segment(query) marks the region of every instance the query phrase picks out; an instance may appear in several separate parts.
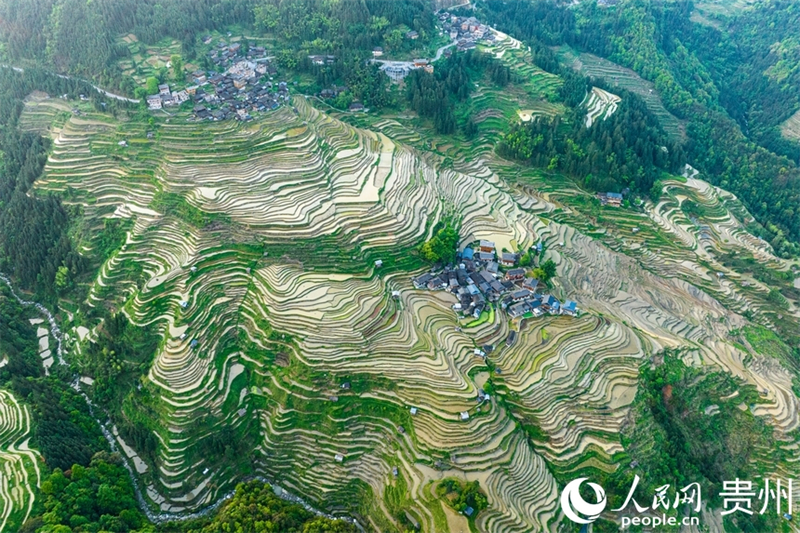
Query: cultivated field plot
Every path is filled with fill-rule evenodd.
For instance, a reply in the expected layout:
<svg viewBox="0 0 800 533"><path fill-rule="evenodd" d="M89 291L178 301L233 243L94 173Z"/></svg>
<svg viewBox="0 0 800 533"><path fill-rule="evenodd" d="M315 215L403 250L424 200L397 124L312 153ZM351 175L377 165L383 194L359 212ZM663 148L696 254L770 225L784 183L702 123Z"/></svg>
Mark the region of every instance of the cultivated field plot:
<svg viewBox="0 0 800 533"><path fill-rule="evenodd" d="M26 113L21 117L20 128L24 131L34 132L45 136L52 135L54 131L63 126L77 107L71 107L68 102L59 98L52 98L44 93L37 92L30 95L25 102Z"/></svg>
<svg viewBox="0 0 800 533"><path fill-rule="evenodd" d="M619 96L613 94L599 88L593 87L588 96L585 104L587 109L587 113L585 121L586 128L590 128L595 121L600 120L605 120L616 111L618 104L621 100Z"/></svg>
<svg viewBox="0 0 800 533"><path fill-rule="evenodd" d="M124 75L132 77L138 86L144 86L147 78L156 75L158 70L162 68L167 68L171 55L181 53L181 46L179 41L169 39L165 39L155 45L149 46L142 42L132 33L119 38L117 44L128 48L130 58L119 61L119 65Z"/></svg>
<svg viewBox="0 0 800 533"><path fill-rule="evenodd" d="M539 116L550 117L563 113L564 109L561 104L554 104L549 101L557 94L562 82L560 78L541 69L534 65L529 50L521 42L502 33L497 33L497 41L491 46L481 45L479 49L492 54L503 61L509 68L523 80L521 87L525 90L527 98L519 98L511 116L504 117L516 119L515 114L522 108L526 117L535 117ZM501 88L497 93L500 98L504 92Z"/></svg>
<svg viewBox="0 0 800 533"><path fill-rule="evenodd" d="M27 406L20 404L12 394L4 390L0 390L0 531L17 531L30 514L40 482L40 473L38 463L41 459L37 452L29 448L28 444L31 434L31 417Z"/></svg>
<svg viewBox="0 0 800 533"><path fill-rule="evenodd" d="M632 70L622 67L610 61L588 53L577 53L566 45L557 49L557 53L563 62L573 68L593 77L602 78L608 83L624 88L641 96L650 110L654 113L668 133L676 137L684 135L684 126L679 119L665 109L659 95L655 90L652 83L643 79Z"/></svg>
<svg viewBox="0 0 800 533"><path fill-rule="evenodd" d="M789 371L731 341L729 332L746 324L724 304L770 319L758 305L760 287L743 288L733 273L718 279L716 255L732 246L746 246L762 262L785 268L769 248L744 230L739 202L695 178L669 183L666 199L640 213L610 210L590 224L558 201L584 194L546 177L525 187L508 186L516 167L494 160L488 147L444 147L451 160L410 147L419 137L396 120L379 119L375 131L349 126L294 96L293 104L250 122L193 123L180 114L148 125L87 112L51 129L55 144L36 190L63 193L66 202L80 205L90 227L100 228L107 217L132 221L125 244L108 259L91 289L87 303L121 308L136 324L157 324L164 339L142 387L151 400L152 426L159 442L156 460L143 457L127 443L121 449L135 461L139 481L153 507L165 512L197 510L223 496L243 474L261 474L333 513L359 513L378 532L398 529L394 511L402 508L416 515L425 531L447 531L450 518L430 487L445 476L480 481L491 505L473 521L478 532L547 531L559 521L555 472L581 468L589 454L600 469L616 468L612 455L622 451L619 432L635 395L639 365L663 347L684 347L691 364L721 367L766 391L755 411L770 419L793 459L799 407ZM551 317L525 322L513 347L504 346L511 326L503 312L473 327L460 326L449 293L414 290L410 278L426 269L414 251L446 217L458 219L463 243L489 238L500 248L523 250L540 241L559 269L552 294L580 302L581 318ZM496 399L476 401L490 370L473 349L492 343L495 386L514 397L514 413ZM256 455L218 458L203 447L221 434L246 443ZM684 196L705 205L708 229L691 227L678 208ZM22 118L32 124L61 116L31 100ZM518 416L535 423L547 437L540 443L520 429Z"/></svg>
<svg viewBox="0 0 800 533"><path fill-rule="evenodd" d="M784 137L800 141L800 109L795 114L784 122L781 127L781 131Z"/></svg>
<svg viewBox="0 0 800 533"><path fill-rule="evenodd" d="M734 16L738 14L742 11L752 6L757 0L701 0L694 5L695 10L706 16Z"/></svg>
<svg viewBox="0 0 800 533"><path fill-rule="evenodd" d="M753 6L757 0L704 0L694 4L694 8L689 19L693 22L721 29L729 18L739 15L743 11Z"/></svg>

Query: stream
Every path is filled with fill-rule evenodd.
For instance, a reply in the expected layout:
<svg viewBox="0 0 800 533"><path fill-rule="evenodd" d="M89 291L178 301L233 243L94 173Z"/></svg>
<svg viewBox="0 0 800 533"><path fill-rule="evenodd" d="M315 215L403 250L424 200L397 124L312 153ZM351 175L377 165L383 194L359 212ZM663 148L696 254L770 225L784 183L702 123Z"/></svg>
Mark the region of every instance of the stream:
<svg viewBox="0 0 800 533"><path fill-rule="evenodd" d="M126 455L118 450L117 442L109 429L111 421L107 413L102 408L95 405L84 391L79 386L79 375L74 374L70 386L80 394L89 408L90 414L98 424L112 451L119 454L132 482L139 506L150 522L158 524L173 521L181 521L203 517L213 512L234 495L233 490L220 497L216 502L196 512L188 513L153 512L143 496L138 479ZM46 307L39 303L22 299L15 291L9 278L0 273L0 281L5 283L16 300L23 306L32 306L47 318L50 326L49 330L57 344L57 360L60 365L68 365L64 359L63 344L63 336L53 315ZM345 520L354 524L361 532L365 530L355 519L339 518L315 509L301 498L284 490L284 489L263 476L253 476L243 481L256 480L270 484L275 494L282 499L302 506L308 511L327 518ZM101 421L97 414L99 411L104 416L105 422Z"/></svg>

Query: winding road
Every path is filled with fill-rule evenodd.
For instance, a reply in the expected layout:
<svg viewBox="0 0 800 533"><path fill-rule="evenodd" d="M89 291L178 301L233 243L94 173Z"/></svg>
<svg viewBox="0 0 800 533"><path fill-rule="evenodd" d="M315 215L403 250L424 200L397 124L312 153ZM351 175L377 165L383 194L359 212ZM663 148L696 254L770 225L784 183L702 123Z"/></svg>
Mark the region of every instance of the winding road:
<svg viewBox="0 0 800 533"><path fill-rule="evenodd" d="M110 92L98 86L93 84L89 81L84 79L66 75L56 73L49 71L45 72L63 79L78 81L85 83L89 85L98 92L106 97L130 103L137 104L142 101L139 99L134 99L130 98ZM10 68L17 72L24 72L24 68L4 64L0 64L0 67L5 68Z"/></svg>
<svg viewBox="0 0 800 533"><path fill-rule="evenodd" d="M373 63L378 63L384 65L403 66L413 68L415 62L411 61L385 60L375 59L371 59L370 62ZM426 61L432 63L438 61L441 57L445 49L449 48L455 45L456 41L450 43L439 48L433 58Z"/></svg>

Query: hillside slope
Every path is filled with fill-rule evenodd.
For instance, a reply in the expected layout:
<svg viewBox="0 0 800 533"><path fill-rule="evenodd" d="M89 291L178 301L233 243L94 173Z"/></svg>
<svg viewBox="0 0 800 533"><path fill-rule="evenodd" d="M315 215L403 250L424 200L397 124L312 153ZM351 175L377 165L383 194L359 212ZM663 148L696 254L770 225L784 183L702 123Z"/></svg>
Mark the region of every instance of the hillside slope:
<svg viewBox="0 0 800 533"><path fill-rule="evenodd" d="M749 216L733 196L695 178L667 183L667 195L638 214L613 210L595 220L561 202L583 193L536 181L535 173L513 176L514 169L487 152L455 158L452 166L391 138L391 120L372 130L351 127L295 96L292 105L252 122L191 123L181 114L149 124L88 111L75 115L47 98L29 99L20 123L53 136L53 148L35 192L55 192L80 209L86 226L104 228L105 220L122 219L128 234L101 269L87 297L87 306L123 312L134 324L155 330L159 345L145 374L125 386L122 402L110 406L117 441L128 456L150 505L166 515L200 509L225 495L242 476L259 474L333 513L348 513L379 532L399 529L402 510L414 514L427 532L444 530L447 519L433 485L450 475L479 481L490 503L474 520L478 531L543 531L561 520L556 497L562 476L592 459L596 469L614 471L626 451L619 436L636 395L640 365L665 348L681 348L686 363L723 370L765 392L751 413L770 421L782 442L782 458L759 458L768 472L791 472L799 402L792 390L793 375L779 360L736 341L747 319L797 321L799 312L791 301L777 316L764 299L769 287L722 261L732 249L751 255L756 262L783 271L790 267L743 227ZM552 293L579 301L582 317L546 317L526 322L513 348L503 344L513 324L499 310L491 320L466 328L452 311L452 295L413 289L411 276L426 269L414 250L445 217L459 219L462 243L491 238L499 247L525 249L540 241L558 269ZM70 334L73 360L91 372L89 342L101 338L105 327L88 313L77 316ZM703 223L694 223L680 206L689 199L704 206ZM490 376L498 392L490 401L475 402ZM485 343L499 347L486 363L472 352ZM142 432L155 434L156 440L136 439Z"/></svg>

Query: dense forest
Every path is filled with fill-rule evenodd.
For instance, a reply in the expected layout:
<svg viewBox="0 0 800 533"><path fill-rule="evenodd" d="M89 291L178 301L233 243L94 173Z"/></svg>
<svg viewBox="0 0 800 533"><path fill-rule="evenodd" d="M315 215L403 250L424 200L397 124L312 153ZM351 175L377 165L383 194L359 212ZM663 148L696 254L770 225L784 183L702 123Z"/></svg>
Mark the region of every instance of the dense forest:
<svg viewBox="0 0 800 533"><path fill-rule="evenodd" d="M215 517L174 524L166 524L158 529L164 533L207 533L230 532L267 533L277 532L286 533L356 533L357 529L352 523L341 520L333 520L313 514L300 505L287 502L277 497L269 484L255 481L239 484L233 497L223 505Z"/></svg>
<svg viewBox="0 0 800 533"><path fill-rule="evenodd" d="M0 351L7 359L6 365L0 368L0 385L11 390L31 407L34 424L33 445L42 453L46 465L52 468L68 469L74 464L87 466L95 453L106 450L108 445L103 437L84 400L67 384L68 374L62 375L66 367L54 366L49 377L44 376L38 351L35 329L28 320L38 315L30 315L31 311L17 303L4 283L0 285Z"/></svg>
<svg viewBox="0 0 800 533"><path fill-rule="evenodd" d="M41 174L47 155L48 141L37 134L19 132L17 122L26 96L35 89L43 88L58 94L68 93L76 96L86 86L37 71L26 70L23 74L7 68L0 68L0 148L3 154L0 170L0 270L12 275L24 289L31 290L51 300L57 295L56 276L59 269L66 269L70 276L78 275L85 267L83 258L77 254L68 235L70 217L67 209L58 198L51 196L37 197L29 193L34 180Z"/></svg>
<svg viewBox="0 0 800 533"><path fill-rule="evenodd" d="M800 173L797 163L797 144L781 139L776 126L800 106L800 84L798 80L798 43L793 29L797 27L798 5L778 0L760 3L759 7L729 21L719 29L690 22L692 3L687 1L665 3L631 0L614 7L603 7L593 2L585 2L571 9L551 2L508 2L489 0L482 4L485 16L500 28L528 42L539 67L562 75L562 69L549 46L566 45L602 56L634 70L644 78L653 82L668 110L687 122L687 139L684 145L687 159L713 183L736 193L763 226L763 233L778 253L784 256L799 253L800 227Z"/></svg>
<svg viewBox="0 0 800 533"><path fill-rule="evenodd" d="M510 69L499 60L486 53L471 50L463 54L455 54L437 64L433 74L418 69L411 72L405 81L406 100L410 108L423 117L430 118L436 131L443 134L453 134L458 128L455 107L460 102L464 102L471 94L474 80L487 76L492 83L500 87L506 86L513 78ZM474 125L471 121L462 125L468 137L474 134Z"/></svg>
<svg viewBox="0 0 800 533"><path fill-rule="evenodd" d="M102 452L95 455L87 466L76 464L65 470L57 468L41 483L41 491L44 496L44 515L30 519L23 527L23 531L50 533L60 533L106 531L125 533L133 531L153 531L152 527L140 529L147 524L147 519L138 508L131 482L118 454Z"/></svg>
<svg viewBox="0 0 800 533"><path fill-rule="evenodd" d="M256 28L279 35L286 43L298 45L304 48L311 47L320 53L325 52L369 50L376 46L384 46L390 51L401 49L404 45L404 30L416 30L424 40L434 32L434 19L430 3L419 0L396 2L387 2L379 0L344 0L340 2L323 2L319 0L267 0L257 4L254 11Z"/></svg>
<svg viewBox="0 0 800 533"><path fill-rule="evenodd" d="M0 36L5 44L9 59L16 62L27 59L35 59L49 64L60 71L84 75L110 82L113 72L109 69L111 60L126 53L126 49L113 45L116 34L132 32L145 42L151 43L168 36L181 40L187 53L193 49L196 33L204 29L221 28L230 24L252 23L255 3L247 0L200 1L190 0L100 0L90 3L80 0L5 0L0 3Z"/></svg>
<svg viewBox="0 0 800 533"><path fill-rule="evenodd" d="M500 155L521 160L583 180L585 186L591 190L619 192L626 189L647 195L665 172L678 173L685 161L682 147L668 137L656 118L636 94L615 89L622 99L616 112L605 120L598 121L589 128L584 125L585 109L580 105L573 108L566 120L556 117L550 120L543 119L513 126L498 145ZM570 73L569 82L562 86L562 97L568 102L578 100L577 96L569 93L577 90L579 96L585 95L586 81L581 81L582 76Z"/></svg>

